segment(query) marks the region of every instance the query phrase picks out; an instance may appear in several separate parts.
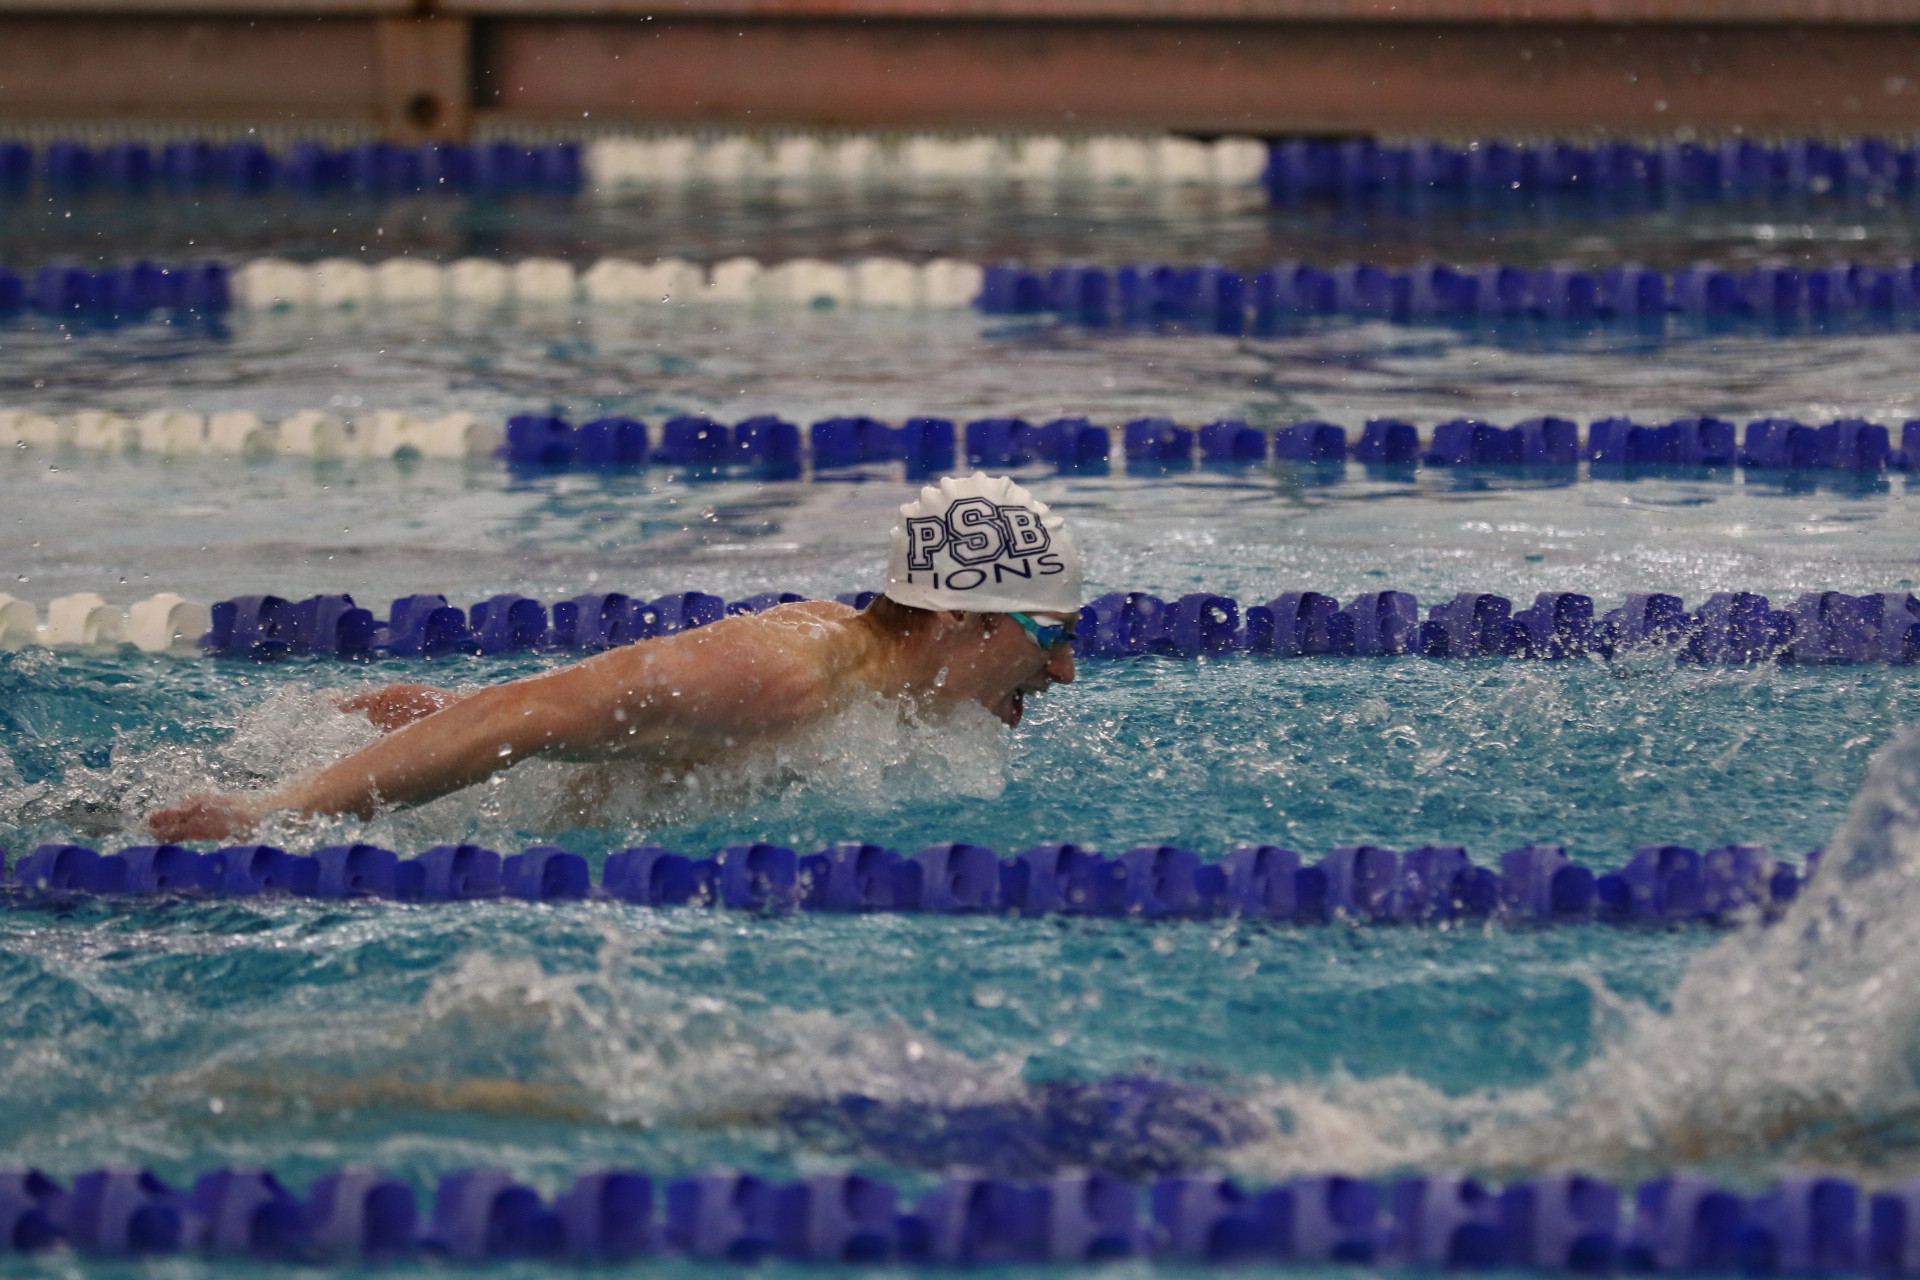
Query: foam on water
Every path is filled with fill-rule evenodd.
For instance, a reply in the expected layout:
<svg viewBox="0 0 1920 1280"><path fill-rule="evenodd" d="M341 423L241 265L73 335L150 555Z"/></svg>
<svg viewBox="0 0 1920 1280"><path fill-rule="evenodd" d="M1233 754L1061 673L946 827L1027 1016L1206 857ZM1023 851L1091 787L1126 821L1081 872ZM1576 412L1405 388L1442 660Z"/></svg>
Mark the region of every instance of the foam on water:
<svg viewBox="0 0 1920 1280"><path fill-rule="evenodd" d="M413 1110L514 1111L576 1122L638 1127L765 1122L786 1099L855 1093L879 1099L959 1105L1009 1096L1018 1088L1020 1061L1016 1056L976 1063L894 1019L865 1024L820 1010L788 1010L753 997L688 991L637 976L649 968L636 949L648 939L608 927L598 964L584 972L549 973L535 958L471 950L434 978L418 1003L378 1014L326 1019L299 1016L257 1027L244 1048L217 1056L168 1082L167 1093L195 1099L211 1092L263 1114L282 1114L294 1103L322 1112L367 1105Z"/></svg>
<svg viewBox="0 0 1920 1280"><path fill-rule="evenodd" d="M1830 847L1818 878L1777 928L1746 930L1696 958L1672 995L1669 1015L1629 1011L1626 1028L1587 1070L1593 1080L1569 1122L1618 1163L1629 1160L1698 1161L1747 1157L1837 1163L1859 1168L1911 1167L1920 1150L1920 869L1920 731L1910 731L1879 754Z"/></svg>
<svg viewBox="0 0 1920 1280"><path fill-rule="evenodd" d="M1920 730L1912 730L1880 754L1829 848L1820 876L1776 927L1751 924L1694 957L1662 1009L1612 996L1595 983L1599 1042L1587 1063L1534 1087L1459 1098L1410 1077L1269 1084L1258 1096L1284 1116L1284 1134L1236 1153L1236 1166L1264 1177L1331 1166L1369 1171L1439 1163L1507 1173L1578 1166L1615 1176L1643 1176L1678 1165L1717 1167L1736 1180L1757 1184L1773 1171L1816 1164L1888 1180L1920 1168Z"/></svg>
<svg viewBox="0 0 1920 1280"><path fill-rule="evenodd" d="M803 805L821 797L857 816L894 809L902 795L933 793L993 801L1005 792L1010 738L986 709L970 703L934 720L919 720L898 703L876 697L861 700L792 740L743 754L735 761L693 769L623 762L572 770L563 780L555 775L565 766L552 766L502 781L489 814L484 801L476 817L498 818L548 799L550 817L542 825L555 829L598 828L639 833L727 820L728 816L751 804ZM459 824L474 802L423 806L414 820L424 833ZM552 801L550 789L558 782L564 798Z"/></svg>
<svg viewBox="0 0 1920 1280"><path fill-rule="evenodd" d="M690 991L649 976L645 948L659 939L602 918L595 962L556 972L536 957L475 947L459 952L411 998L344 1002L319 972L282 1001L203 1009L183 992L158 991L137 1010L115 999L116 1037L144 1042L175 1069L141 1074L106 1069L105 1046L83 1032L47 1038L0 1066L0 1088L18 1103L42 1102L7 1125L12 1158L64 1164L63 1149L80 1146L94 1159L168 1160L199 1149L283 1166L340 1157L344 1149L397 1164L444 1163L448 1147L487 1141L478 1134L459 1135L462 1122L493 1122L492 1138L532 1152L541 1163L566 1168L575 1137L634 1145L653 1129L719 1131L770 1127L788 1100L853 1095L960 1106L1010 1096L1019 1090L1019 1055L976 1061L893 1019L849 1019L821 1010L786 1009L748 992ZM78 954L34 955L81 983L115 959L112 948ZM186 948L185 939L118 937L118 948ZM305 930L287 930L278 944L300 951ZM210 1047L181 1053L180 1039L204 1037ZM93 1094L92 1106L70 1105L75 1089Z"/></svg>
<svg viewBox="0 0 1920 1280"><path fill-rule="evenodd" d="M168 799L207 789L251 791L325 765L380 736L364 717L340 714L335 692L292 686L273 690L263 701L238 703L218 710L202 728L212 731L195 740L143 739L138 749L113 752L101 767L91 767L81 758L67 761L58 781L25 782L13 760L0 745L0 821L15 827L54 822L85 838L118 837L131 844L138 839L144 814ZM42 650L8 655L16 681L50 697L62 685L60 665Z"/></svg>

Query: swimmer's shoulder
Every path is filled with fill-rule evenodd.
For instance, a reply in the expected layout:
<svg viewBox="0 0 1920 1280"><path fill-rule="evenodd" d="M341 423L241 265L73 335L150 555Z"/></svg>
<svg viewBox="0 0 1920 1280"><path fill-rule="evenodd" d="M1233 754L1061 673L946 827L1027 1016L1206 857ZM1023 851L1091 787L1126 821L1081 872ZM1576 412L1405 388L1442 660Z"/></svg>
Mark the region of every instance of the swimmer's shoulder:
<svg viewBox="0 0 1920 1280"><path fill-rule="evenodd" d="M856 678L873 663L878 647L873 630L859 623L861 612L834 600L814 600L784 604L756 614L734 617L700 630L712 632L712 655L741 667L760 666L763 679L795 696L810 684L818 695L837 701L847 680Z"/></svg>
<svg viewBox="0 0 1920 1280"><path fill-rule="evenodd" d="M822 678L833 679L842 668L865 661L871 643L865 628L853 624L859 612L835 600L790 602L758 613L732 616L699 628L617 649L590 660L613 670L640 671L681 657L707 667L719 662L741 677L757 676L782 683Z"/></svg>
<svg viewBox="0 0 1920 1280"><path fill-rule="evenodd" d="M865 629L854 624L860 612L843 603L830 600L810 600L783 604L759 613L726 620L746 644L784 650L803 660L829 669L864 660L870 639Z"/></svg>
<svg viewBox="0 0 1920 1280"><path fill-rule="evenodd" d="M825 623L844 623L859 615L859 611L842 602L834 600L804 600L777 605L754 616L772 621L800 623L808 622Z"/></svg>

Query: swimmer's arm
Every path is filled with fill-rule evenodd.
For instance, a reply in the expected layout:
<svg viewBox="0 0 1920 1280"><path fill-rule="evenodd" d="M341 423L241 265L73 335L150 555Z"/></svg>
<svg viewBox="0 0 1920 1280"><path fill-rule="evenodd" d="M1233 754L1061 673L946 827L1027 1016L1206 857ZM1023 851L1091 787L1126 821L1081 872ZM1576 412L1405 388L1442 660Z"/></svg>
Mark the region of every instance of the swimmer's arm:
<svg viewBox="0 0 1920 1280"><path fill-rule="evenodd" d="M373 744L313 776L297 779L257 802L260 813L287 808L305 815L346 813L369 818L381 804L418 804L475 783L523 758L567 743L569 725L554 691L537 687L571 673L564 672L482 690L399 728Z"/></svg>
<svg viewBox="0 0 1920 1280"><path fill-rule="evenodd" d="M417 804L475 783L531 755L593 761L638 752L705 755L813 720L830 708L838 681L831 658L816 643L784 644L767 631L763 620L737 617L671 638L618 649L563 670L469 694L311 777L297 779L270 794L251 796L199 794L150 815L146 825L161 840L223 839L250 832L272 811L369 816L381 805Z"/></svg>
<svg viewBox="0 0 1920 1280"><path fill-rule="evenodd" d="M699 750L728 745L812 718L826 708L827 692L820 672L785 648L757 643L748 629L718 624L697 632L616 650L571 667L467 695L311 777L301 779L256 802L260 816L277 809L368 817L382 804L415 805L476 783L531 755L596 761L647 748L671 750L678 742Z"/></svg>
<svg viewBox="0 0 1920 1280"><path fill-rule="evenodd" d="M255 827L266 813L281 806L275 797L242 796L202 793L149 815L148 825L155 835L167 841L227 838L244 834ZM364 713L371 724L387 734L452 705L466 695L423 685L401 683L346 696L336 701L336 708L347 713Z"/></svg>

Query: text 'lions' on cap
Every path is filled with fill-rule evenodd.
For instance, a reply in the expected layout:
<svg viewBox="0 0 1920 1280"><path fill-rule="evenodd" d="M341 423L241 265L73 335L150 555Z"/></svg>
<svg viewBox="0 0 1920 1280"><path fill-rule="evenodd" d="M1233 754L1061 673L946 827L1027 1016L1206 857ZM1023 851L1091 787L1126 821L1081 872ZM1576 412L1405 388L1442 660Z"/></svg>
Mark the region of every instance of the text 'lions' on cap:
<svg viewBox="0 0 1920 1280"><path fill-rule="evenodd" d="M901 517L890 534L887 596L903 605L933 610L1077 613L1082 603L1081 561L1062 520L1008 477L977 474L963 478L949 477L922 489L919 502L901 506Z"/></svg>

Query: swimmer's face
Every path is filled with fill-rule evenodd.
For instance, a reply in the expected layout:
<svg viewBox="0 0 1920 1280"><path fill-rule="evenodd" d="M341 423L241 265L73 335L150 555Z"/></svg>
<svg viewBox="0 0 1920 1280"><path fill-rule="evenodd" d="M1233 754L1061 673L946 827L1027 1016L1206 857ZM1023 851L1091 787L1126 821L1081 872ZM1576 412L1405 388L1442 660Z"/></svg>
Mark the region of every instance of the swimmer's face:
<svg viewBox="0 0 1920 1280"><path fill-rule="evenodd" d="M1075 680L1075 664L1071 644L1066 639L1043 651L1026 629L1008 615L988 614L969 617L968 640L962 642L960 660L949 668L949 692L954 696L978 702L1009 726L1017 726L1023 717L1025 696ZM1041 624L1072 622L1070 615L1034 613L1029 616Z"/></svg>

